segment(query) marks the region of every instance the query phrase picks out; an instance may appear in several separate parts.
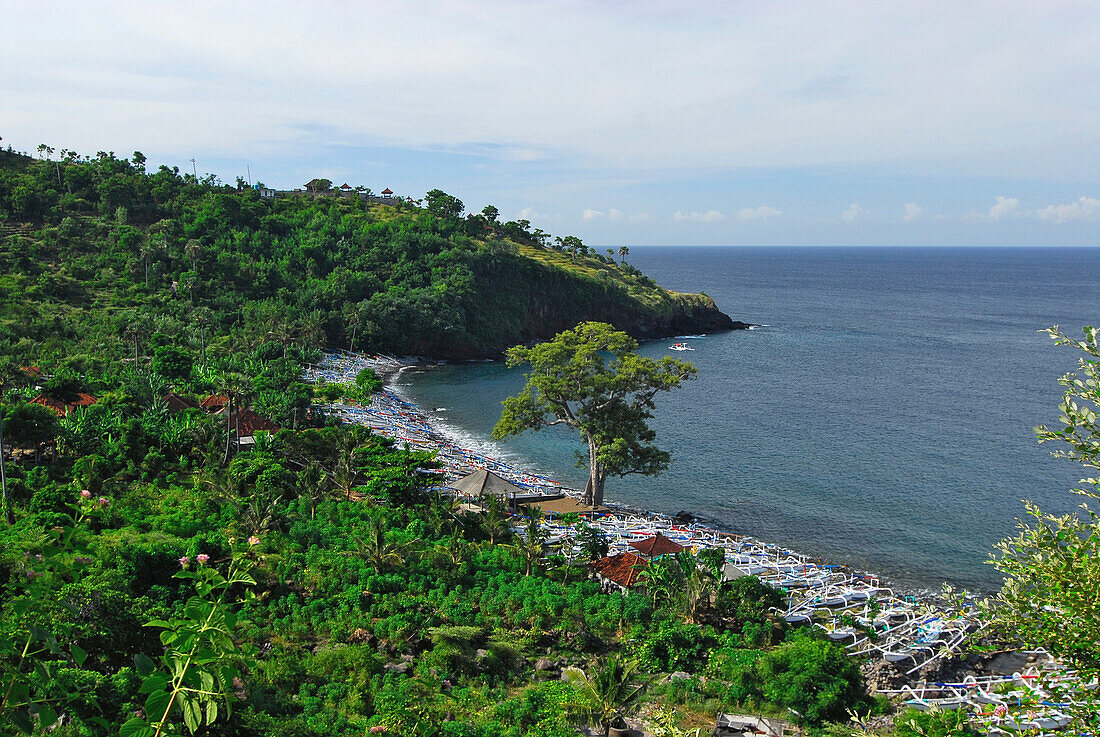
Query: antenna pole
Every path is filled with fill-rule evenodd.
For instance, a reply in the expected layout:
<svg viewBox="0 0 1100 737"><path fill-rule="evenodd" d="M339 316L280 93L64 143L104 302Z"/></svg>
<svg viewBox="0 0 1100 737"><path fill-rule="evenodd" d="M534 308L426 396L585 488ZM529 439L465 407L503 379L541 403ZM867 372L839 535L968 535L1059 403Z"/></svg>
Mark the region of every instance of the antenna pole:
<svg viewBox="0 0 1100 737"><path fill-rule="evenodd" d="M248 177L248 181L250 187L252 184L251 179L250 168L246 163L246 169Z"/></svg>
<svg viewBox="0 0 1100 737"><path fill-rule="evenodd" d="M193 165L193 172L196 180L197 182L197 169L195 163L196 160L193 158L191 158L190 161Z"/></svg>

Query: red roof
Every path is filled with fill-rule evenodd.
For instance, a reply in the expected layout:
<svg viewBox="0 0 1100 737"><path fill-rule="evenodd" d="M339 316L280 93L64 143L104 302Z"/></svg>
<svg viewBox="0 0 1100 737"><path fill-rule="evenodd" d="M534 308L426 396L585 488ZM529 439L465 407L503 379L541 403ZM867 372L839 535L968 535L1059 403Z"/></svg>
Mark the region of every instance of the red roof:
<svg viewBox="0 0 1100 737"><path fill-rule="evenodd" d="M257 432L278 432L281 428L276 424L262 417L250 409L245 408L233 413L228 421L229 427L233 430L239 429L241 438L253 436Z"/></svg>
<svg viewBox="0 0 1100 737"><path fill-rule="evenodd" d="M43 376L43 372L39 366L35 365L31 366L25 366L20 368L20 371L28 377L32 379L36 379Z"/></svg>
<svg viewBox="0 0 1100 737"><path fill-rule="evenodd" d="M591 563L591 568L599 575L621 586L628 588L636 584L640 577L642 572L648 564L646 560L632 553L625 552L612 556L606 557Z"/></svg>
<svg viewBox="0 0 1100 737"><path fill-rule="evenodd" d="M338 187L342 190L349 190L353 188L350 185L345 182L345 183Z"/></svg>
<svg viewBox="0 0 1100 737"><path fill-rule="evenodd" d="M44 395L40 395L31 400L31 402L44 406L50 409L60 416L66 416L78 407L86 407L95 404L98 400L94 396L83 393L77 393L77 399L70 402L66 402Z"/></svg>
<svg viewBox="0 0 1100 737"><path fill-rule="evenodd" d="M229 398L222 395L210 395L200 403L200 407L207 409L217 409L226 406L229 402Z"/></svg>
<svg viewBox="0 0 1100 737"><path fill-rule="evenodd" d="M686 549L658 532L655 536L631 543L630 546L649 557L654 557L663 555L676 554Z"/></svg>
<svg viewBox="0 0 1100 737"><path fill-rule="evenodd" d="M197 407L196 403L189 399L176 394L174 392L170 392L162 398L168 406L169 412L173 414L189 409Z"/></svg>
<svg viewBox="0 0 1100 737"><path fill-rule="evenodd" d="M391 195L393 194L392 189L391 191L388 187L382 191L381 194L386 195Z"/></svg>

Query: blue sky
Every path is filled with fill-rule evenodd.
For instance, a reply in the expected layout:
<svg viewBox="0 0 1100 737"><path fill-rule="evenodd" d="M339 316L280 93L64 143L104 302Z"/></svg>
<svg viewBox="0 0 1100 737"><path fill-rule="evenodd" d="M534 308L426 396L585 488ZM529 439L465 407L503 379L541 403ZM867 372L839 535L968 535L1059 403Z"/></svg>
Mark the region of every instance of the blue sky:
<svg viewBox="0 0 1100 737"><path fill-rule="evenodd" d="M287 189L319 176L418 197L435 186L456 195L472 210L494 203L508 219L523 217L550 233L578 235L591 245L700 244L865 244L1100 245L1100 5L1090 2L706 2L361 2L167 3L145 1L102 4L75 2L23 3L5 7L5 43L0 49L0 136L16 149L33 151L39 143L86 152L142 150L153 163L215 173L230 183L250 167L253 179Z"/></svg>

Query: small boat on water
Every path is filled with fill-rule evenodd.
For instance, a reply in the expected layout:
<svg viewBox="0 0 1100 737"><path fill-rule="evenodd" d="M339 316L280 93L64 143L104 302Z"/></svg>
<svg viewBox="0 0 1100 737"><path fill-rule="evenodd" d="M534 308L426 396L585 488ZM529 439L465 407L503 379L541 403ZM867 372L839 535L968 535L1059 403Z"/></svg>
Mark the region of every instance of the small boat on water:
<svg viewBox="0 0 1100 737"><path fill-rule="evenodd" d="M679 351L691 351L696 350L685 343L679 342L674 344L669 347L670 350Z"/></svg>

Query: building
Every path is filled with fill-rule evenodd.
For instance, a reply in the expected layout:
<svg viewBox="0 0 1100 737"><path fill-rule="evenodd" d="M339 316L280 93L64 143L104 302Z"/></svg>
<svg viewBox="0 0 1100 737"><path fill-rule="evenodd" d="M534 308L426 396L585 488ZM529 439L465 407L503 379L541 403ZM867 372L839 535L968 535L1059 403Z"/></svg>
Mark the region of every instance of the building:
<svg viewBox="0 0 1100 737"><path fill-rule="evenodd" d="M645 559L633 553L626 552L596 560L589 564L594 576L605 590L617 588L625 592L637 584L649 563Z"/></svg>
<svg viewBox="0 0 1100 737"><path fill-rule="evenodd" d="M31 402L46 407L59 416L66 416L70 414L78 408L90 406L97 403L98 399L91 395L84 393L77 393L75 399L71 401L58 400L58 399L41 394L32 399Z"/></svg>

